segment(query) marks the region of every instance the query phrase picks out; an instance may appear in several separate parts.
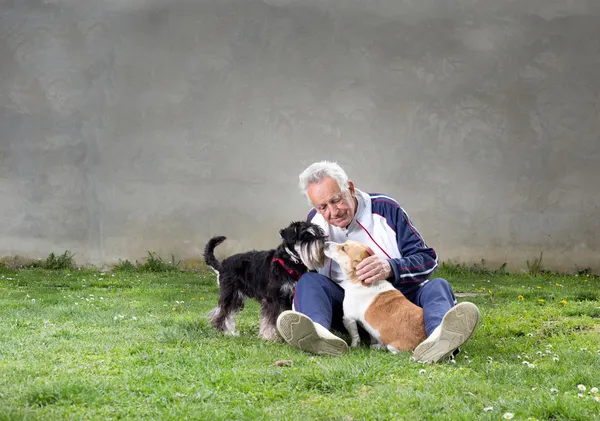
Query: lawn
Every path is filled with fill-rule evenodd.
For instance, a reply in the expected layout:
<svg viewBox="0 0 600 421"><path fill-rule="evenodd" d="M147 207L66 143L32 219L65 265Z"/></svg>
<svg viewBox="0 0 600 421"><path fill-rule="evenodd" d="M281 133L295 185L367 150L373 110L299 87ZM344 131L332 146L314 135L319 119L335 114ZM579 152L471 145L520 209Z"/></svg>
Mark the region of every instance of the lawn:
<svg viewBox="0 0 600 421"><path fill-rule="evenodd" d="M470 300L481 308L482 320L475 334L454 362L426 365L412 361L408 352L397 355L361 347L342 357L316 357L281 343L267 343L258 339L258 305L250 300L238 319L240 337L222 337L207 322L206 313L215 305L218 291L213 273L176 271L153 273L134 270L106 273L86 270L0 269L0 420L125 419L188 420L499 420L513 416L515 420L600 420L600 404L596 387L600 387L600 277L584 274L577 276L491 273L447 266L437 273L450 280L461 301ZM275 365L279 360L289 360L288 366Z"/></svg>

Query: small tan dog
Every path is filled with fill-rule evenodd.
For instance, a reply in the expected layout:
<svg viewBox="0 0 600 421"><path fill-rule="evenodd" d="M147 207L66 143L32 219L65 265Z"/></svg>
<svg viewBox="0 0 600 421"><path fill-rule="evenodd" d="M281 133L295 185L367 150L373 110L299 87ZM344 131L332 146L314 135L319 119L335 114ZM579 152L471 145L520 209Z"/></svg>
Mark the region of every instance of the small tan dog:
<svg viewBox="0 0 600 421"><path fill-rule="evenodd" d="M351 337L351 347L357 347L360 342L358 331L357 322L361 324L370 335L372 348L381 349L387 348L390 352L411 351L427 337L424 325L423 310L411 302L387 280L381 280L368 285L359 281L356 275L356 267L362 260L371 255L367 246L355 241L349 240L341 244L329 241L325 243L325 255L338 263L347 278L341 284L345 292L343 304L343 322Z"/></svg>

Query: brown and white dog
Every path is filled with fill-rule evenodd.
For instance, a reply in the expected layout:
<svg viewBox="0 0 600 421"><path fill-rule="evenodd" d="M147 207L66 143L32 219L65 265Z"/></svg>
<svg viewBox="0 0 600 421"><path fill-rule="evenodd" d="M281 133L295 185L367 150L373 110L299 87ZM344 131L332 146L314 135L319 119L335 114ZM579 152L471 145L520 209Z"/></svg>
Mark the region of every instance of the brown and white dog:
<svg viewBox="0 0 600 421"><path fill-rule="evenodd" d="M391 352L396 353L400 351L411 351L427 337L424 325L423 310L411 302L387 280L380 280L368 285L359 281L356 275L356 267L362 260L371 255L366 245L355 241L349 240L341 244L329 241L325 243L325 255L338 263L347 278L341 284L345 292L343 304L343 322L351 337L351 347L357 347L360 342L358 331L357 322L361 324L371 337L371 347L378 349L387 349Z"/></svg>

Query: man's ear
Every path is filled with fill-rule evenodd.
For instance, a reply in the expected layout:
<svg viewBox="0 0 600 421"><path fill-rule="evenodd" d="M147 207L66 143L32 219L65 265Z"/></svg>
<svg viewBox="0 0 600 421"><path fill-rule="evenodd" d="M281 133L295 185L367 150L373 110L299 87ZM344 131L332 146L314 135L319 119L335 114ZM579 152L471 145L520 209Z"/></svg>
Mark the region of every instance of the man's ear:
<svg viewBox="0 0 600 421"><path fill-rule="evenodd" d="M349 180L348 183L348 188L351 194L354 194L355 192L355 187L353 182Z"/></svg>

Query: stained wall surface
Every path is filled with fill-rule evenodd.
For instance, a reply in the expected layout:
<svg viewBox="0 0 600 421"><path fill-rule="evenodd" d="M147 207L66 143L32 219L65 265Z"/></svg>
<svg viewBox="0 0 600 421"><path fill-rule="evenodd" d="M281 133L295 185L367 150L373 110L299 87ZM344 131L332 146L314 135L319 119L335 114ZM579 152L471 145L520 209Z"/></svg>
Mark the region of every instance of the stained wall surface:
<svg viewBox="0 0 600 421"><path fill-rule="evenodd" d="M399 201L441 259L473 263L485 259L491 267L505 262L518 269L544 251L544 267L561 270L600 269L600 2L596 0L531 0L527 1L467 0L318 0L0 0L0 256L18 255L34 257L71 250L79 263L110 264L121 258L141 259L148 249L182 258L198 257L209 235L227 235L220 253L275 246L279 229L294 219L304 218L310 207L297 188L297 174L314 160L331 159L343 165L360 190L389 193Z"/></svg>

